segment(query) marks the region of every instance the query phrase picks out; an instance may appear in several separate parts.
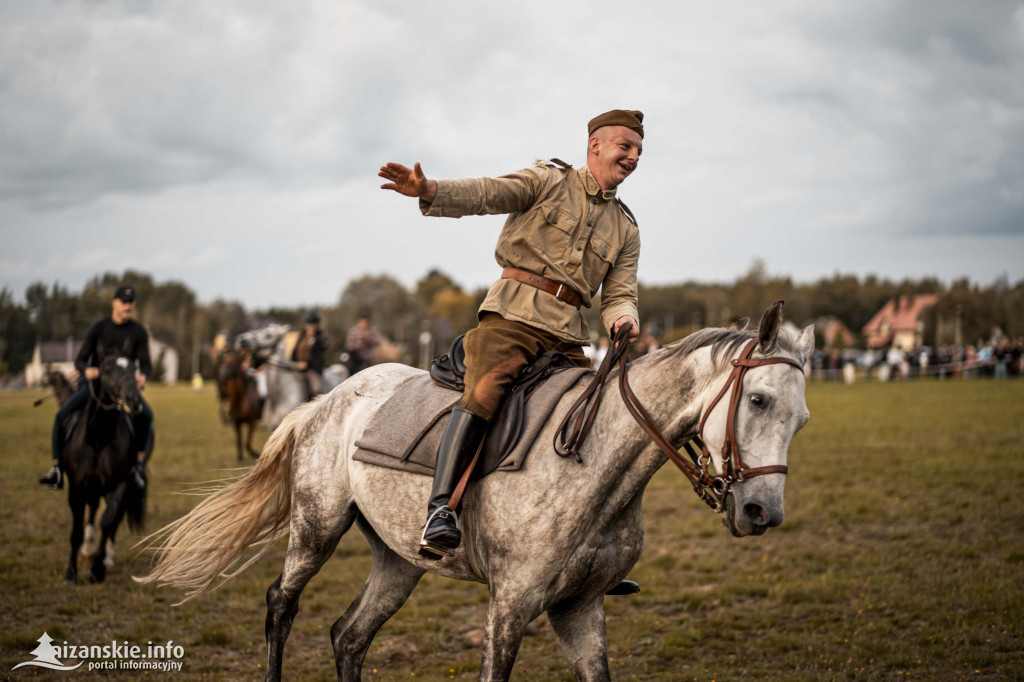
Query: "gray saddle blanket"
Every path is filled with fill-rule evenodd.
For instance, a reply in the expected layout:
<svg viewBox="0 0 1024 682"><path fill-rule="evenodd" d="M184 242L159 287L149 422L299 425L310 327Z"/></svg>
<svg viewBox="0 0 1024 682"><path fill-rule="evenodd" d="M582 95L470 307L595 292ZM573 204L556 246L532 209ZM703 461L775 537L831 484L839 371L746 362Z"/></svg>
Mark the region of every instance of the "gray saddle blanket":
<svg viewBox="0 0 1024 682"><path fill-rule="evenodd" d="M433 476L438 448L452 408L461 401L461 394L437 384L427 374L407 381L373 416L356 445L355 460L392 469ZM479 478L493 471L514 471L521 468L527 453L561 398L585 376L593 375L593 371L586 368L570 367L557 370L542 384L536 388L525 404L525 415L522 433L514 448L505 456L486 445L472 477Z"/></svg>

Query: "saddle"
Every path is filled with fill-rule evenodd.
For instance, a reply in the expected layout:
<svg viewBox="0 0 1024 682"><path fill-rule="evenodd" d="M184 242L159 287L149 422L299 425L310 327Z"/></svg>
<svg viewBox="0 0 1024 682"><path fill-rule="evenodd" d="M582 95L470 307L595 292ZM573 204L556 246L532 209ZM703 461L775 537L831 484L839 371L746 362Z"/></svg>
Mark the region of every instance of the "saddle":
<svg viewBox="0 0 1024 682"><path fill-rule="evenodd" d="M489 425L484 446L484 453L489 452L500 460L506 458L522 436L526 401L530 398L534 390L555 372L577 366L567 355L557 351L548 351L522 369L516 380L512 383L497 412ZM466 373L464 335L460 335L453 342L448 354L435 356L429 372L431 379L440 385L461 393L465 390L464 378Z"/></svg>
<svg viewBox="0 0 1024 682"><path fill-rule="evenodd" d="M449 415L461 400L451 392L463 393L466 367L462 336L453 342L448 354L435 356L428 377L420 377L409 381L377 412L357 444L356 460L432 476L438 445ZM495 470L514 470L520 468L526 452L559 400L586 374L593 374L592 370L578 366L565 354L552 350L525 367L509 389L489 427L473 478L477 479ZM530 415L536 418L528 429L527 404L536 395L536 399L530 403ZM395 423L407 425L397 435Z"/></svg>

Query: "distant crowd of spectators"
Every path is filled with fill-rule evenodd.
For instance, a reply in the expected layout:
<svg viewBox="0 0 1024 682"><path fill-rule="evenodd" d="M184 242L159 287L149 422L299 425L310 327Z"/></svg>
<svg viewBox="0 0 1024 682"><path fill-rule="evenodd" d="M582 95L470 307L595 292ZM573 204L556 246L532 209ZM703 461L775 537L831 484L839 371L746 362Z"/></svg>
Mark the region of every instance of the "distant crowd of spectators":
<svg viewBox="0 0 1024 682"><path fill-rule="evenodd" d="M967 378L980 377L1009 378L1024 375L1024 361L1022 357L1024 338L1011 340L1004 336L994 341L985 342L979 338L978 343L965 346L955 345L943 345L938 347L920 346L908 352L895 346L885 350L872 350L854 349L815 351L811 364L812 376L817 378L850 380L850 371L862 370L866 379L907 379L920 376L953 377Z"/></svg>

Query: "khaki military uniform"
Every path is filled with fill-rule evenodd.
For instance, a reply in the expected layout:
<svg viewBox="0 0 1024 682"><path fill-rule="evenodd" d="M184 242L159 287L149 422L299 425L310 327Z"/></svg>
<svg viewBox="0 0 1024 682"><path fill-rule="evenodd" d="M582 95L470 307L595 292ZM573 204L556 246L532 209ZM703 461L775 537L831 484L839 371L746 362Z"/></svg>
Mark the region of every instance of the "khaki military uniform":
<svg viewBox="0 0 1024 682"><path fill-rule="evenodd" d="M437 194L431 203L420 201L421 212L428 216L461 217L466 215L509 214L494 251L498 266L518 268L571 287L581 295L584 306L590 307L594 296L601 290L601 319L607 331L624 314L637 318L637 271L640 248L639 228L628 209L617 199L615 190L601 190L588 167L574 169L556 159L497 178L437 180ZM589 343L589 329L580 310L544 291L512 279L500 279L493 284L479 310L481 324L467 335L465 344L468 372L462 406L489 420L508 385L522 367L545 350L573 351L574 359L583 364L580 346ZM512 324L498 324L489 312ZM547 339L538 345L536 339Z"/></svg>

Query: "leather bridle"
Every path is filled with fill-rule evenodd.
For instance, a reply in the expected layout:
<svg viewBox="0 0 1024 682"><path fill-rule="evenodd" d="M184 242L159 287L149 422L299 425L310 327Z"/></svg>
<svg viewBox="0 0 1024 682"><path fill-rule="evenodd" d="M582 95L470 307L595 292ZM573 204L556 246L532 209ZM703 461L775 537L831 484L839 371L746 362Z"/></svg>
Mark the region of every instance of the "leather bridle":
<svg viewBox="0 0 1024 682"><path fill-rule="evenodd" d="M690 442L683 444L692 462L683 457L662 434L629 385L627 371L630 323L625 323L616 333L610 349L595 378L571 408L555 433L554 448L560 456L572 456L582 463L579 451L590 430L600 402L601 388L615 363L619 364L619 389L626 407L641 428L690 481L696 494L716 512L724 511L726 498L732 484L757 476L776 473L786 474L789 468L783 464L749 468L742 460L736 436L736 420L742 393L743 378L750 369L775 364L787 364L803 372L803 366L794 359L783 357L751 358L758 343L757 337L749 341L738 357L731 361L733 369L722 389L710 403L700 422L697 436L693 440L701 449L701 455L697 454ZM722 470L716 477L708 470L713 459L703 437L705 423L713 410L731 387L732 391L729 402L725 436L722 451ZM565 433L574 416L575 420L571 433Z"/></svg>
<svg viewBox="0 0 1024 682"><path fill-rule="evenodd" d="M91 396L94 401L99 408L107 411L117 409L129 415L135 414L141 411L141 405L133 410L121 395L122 386L135 379L134 372L127 371L114 381L113 386L107 390L102 390L102 378L99 379L101 386L101 391L98 395L94 387L93 380L86 380L88 384ZM113 400L109 402L104 401L104 396L108 393L113 396Z"/></svg>

